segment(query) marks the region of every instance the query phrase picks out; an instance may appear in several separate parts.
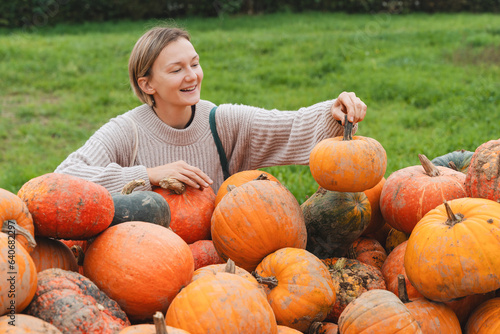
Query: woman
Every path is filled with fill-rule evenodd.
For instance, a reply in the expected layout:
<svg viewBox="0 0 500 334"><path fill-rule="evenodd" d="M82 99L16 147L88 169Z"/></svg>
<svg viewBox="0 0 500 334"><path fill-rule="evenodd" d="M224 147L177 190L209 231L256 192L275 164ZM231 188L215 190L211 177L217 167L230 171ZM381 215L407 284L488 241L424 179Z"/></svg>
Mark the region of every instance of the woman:
<svg viewBox="0 0 500 334"><path fill-rule="evenodd" d="M231 104L216 105L211 102L199 99L203 77L199 56L191 43L189 34L182 29L158 27L148 31L138 40L132 51L129 61L129 77L134 92L144 104L113 119L104 125L79 149L68 156L55 171L80 177L101 184L111 192L117 192L128 182L134 179L145 179L146 185L141 190L149 190L162 179L172 177L192 187L203 188L211 186L215 193L228 174L223 172L223 164L209 124L209 114L215 107L215 122L216 130L228 163L227 168L229 173L277 165L308 164L309 155L316 143L325 138L342 135L345 114L352 123L362 121L366 113L366 105L353 93L342 92L337 99L326 101L295 111L266 110L255 107Z"/></svg>

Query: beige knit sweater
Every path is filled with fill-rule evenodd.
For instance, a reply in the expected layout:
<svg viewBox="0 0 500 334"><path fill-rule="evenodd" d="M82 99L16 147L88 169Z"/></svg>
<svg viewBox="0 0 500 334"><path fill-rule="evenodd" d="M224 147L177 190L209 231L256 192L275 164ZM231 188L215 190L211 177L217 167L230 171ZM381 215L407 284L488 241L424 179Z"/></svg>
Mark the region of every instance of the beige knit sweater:
<svg viewBox="0 0 500 334"><path fill-rule="evenodd" d="M202 100L197 104L193 122L185 129L175 129L162 122L151 108L145 104L112 119L93 134L83 146L71 154L56 168L55 172L69 174L93 181L105 187L111 192L118 192L128 182L134 179L144 179L147 185L137 190L151 190L146 168L182 160L199 168L214 180L212 188L216 193L224 179L216 146L210 130L209 121L209 113L214 104L208 101ZM224 104L219 106L216 113L217 130L229 162L229 170L232 175L239 171L278 165L308 165L310 151L321 139L343 135L343 127L332 118L330 108L334 100L330 100L294 111L267 110L243 105ZM134 148L137 148L136 158L133 162Z"/></svg>

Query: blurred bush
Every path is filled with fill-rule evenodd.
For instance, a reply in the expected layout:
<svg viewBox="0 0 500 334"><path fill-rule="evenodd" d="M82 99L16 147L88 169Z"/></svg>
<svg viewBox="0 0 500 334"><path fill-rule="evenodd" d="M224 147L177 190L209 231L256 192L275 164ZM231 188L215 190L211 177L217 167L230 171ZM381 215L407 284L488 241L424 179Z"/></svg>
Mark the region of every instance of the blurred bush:
<svg viewBox="0 0 500 334"><path fill-rule="evenodd" d="M414 12L424 12L428 13L443 12L483 12L496 13L500 12L500 0L376 0L279 0L179 0L112 0L108 1L96 0L10 0L0 2L0 27L23 28L27 30L59 23L78 23L86 21L102 21L126 19L131 20L138 20L160 18L176 18L189 16L210 17L238 14L246 14L269 13L284 11L298 12L305 11L317 11L357 13L377 13L386 12L394 14L402 14Z"/></svg>

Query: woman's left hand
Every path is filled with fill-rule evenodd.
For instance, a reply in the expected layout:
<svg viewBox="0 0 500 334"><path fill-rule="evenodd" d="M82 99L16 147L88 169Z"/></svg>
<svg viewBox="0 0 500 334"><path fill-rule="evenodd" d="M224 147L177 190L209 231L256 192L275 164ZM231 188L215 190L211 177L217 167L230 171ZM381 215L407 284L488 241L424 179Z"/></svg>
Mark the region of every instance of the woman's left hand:
<svg viewBox="0 0 500 334"><path fill-rule="evenodd" d="M343 126L345 121L345 115L347 114L348 120L354 124L359 122L363 120L366 114L367 106L362 100L358 98L354 92L342 92L338 97L332 106L331 111L334 119L341 121Z"/></svg>

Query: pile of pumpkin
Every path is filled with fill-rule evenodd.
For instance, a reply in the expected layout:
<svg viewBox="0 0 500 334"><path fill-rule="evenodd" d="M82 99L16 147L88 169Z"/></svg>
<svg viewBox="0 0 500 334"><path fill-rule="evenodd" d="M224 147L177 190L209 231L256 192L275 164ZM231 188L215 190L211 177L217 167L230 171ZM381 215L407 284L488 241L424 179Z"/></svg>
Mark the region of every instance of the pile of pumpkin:
<svg viewBox="0 0 500 334"><path fill-rule="evenodd" d="M0 188L0 216L3 226L0 235L0 332L11 333L124 333L457 333L499 333L500 326L500 140L493 140L479 146L475 152L456 151L430 161L420 154L421 165L403 168L384 178L387 160L385 150L372 138L353 136L347 131L345 136L320 142L310 154L311 173L320 186L302 205L272 174L256 170L239 172L228 178L216 193L209 188L198 190L168 179L150 191L133 191L144 181L138 180L126 185L121 193L111 194L102 186L73 176L51 173L30 180L15 194Z"/></svg>

